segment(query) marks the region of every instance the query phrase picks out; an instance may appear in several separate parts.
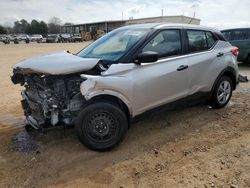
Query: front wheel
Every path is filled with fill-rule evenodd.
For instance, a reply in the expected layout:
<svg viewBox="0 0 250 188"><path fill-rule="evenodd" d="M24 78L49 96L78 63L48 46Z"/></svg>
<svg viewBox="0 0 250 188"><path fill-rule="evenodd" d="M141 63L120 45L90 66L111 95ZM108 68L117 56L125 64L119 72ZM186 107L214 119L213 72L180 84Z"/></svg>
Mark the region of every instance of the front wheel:
<svg viewBox="0 0 250 188"><path fill-rule="evenodd" d="M210 100L210 104L215 108L222 108L226 106L230 100L231 96L232 96L233 86L231 78L227 76L222 76L216 84L211 96Z"/></svg>
<svg viewBox="0 0 250 188"><path fill-rule="evenodd" d="M112 104L105 102L97 102L89 105L82 110L79 114L76 120L76 132L78 137L82 144L93 150L103 151L112 149L122 141L128 128L128 121L123 111L116 106Z"/></svg>

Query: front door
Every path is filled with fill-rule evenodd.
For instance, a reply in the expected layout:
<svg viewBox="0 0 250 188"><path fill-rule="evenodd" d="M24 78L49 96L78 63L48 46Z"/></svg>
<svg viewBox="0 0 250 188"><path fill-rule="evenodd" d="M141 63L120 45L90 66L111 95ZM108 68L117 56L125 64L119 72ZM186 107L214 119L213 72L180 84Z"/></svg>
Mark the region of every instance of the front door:
<svg viewBox="0 0 250 188"><path fill-rule="evenodd" d="M149 51L153 51L159 53L159 61L152 63L143 63L135 67L132 72L133 83L134 99L134 109L136 109L135 115L139 114L148 110L178 99L185 97L189 91L188 83L189 83L188 73L189 69L185 58L181 56L182 50L180 30L168 29L170 30L164 30L157 34L142 50L142 52Z"/></svg>

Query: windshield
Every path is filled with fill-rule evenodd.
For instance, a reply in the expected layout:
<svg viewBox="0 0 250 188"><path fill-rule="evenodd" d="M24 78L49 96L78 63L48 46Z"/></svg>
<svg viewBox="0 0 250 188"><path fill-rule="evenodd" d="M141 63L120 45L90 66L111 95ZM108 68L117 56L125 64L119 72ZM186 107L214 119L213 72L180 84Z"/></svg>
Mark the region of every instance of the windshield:
<svg viewBox="0 0 250 188"><path fill-rule="evenodd" d="M148 33L149 30L145 29L136 29L138 30L132 29L126 29L122 30L118 30L111 32L108 34L104 36L77 54L81 57L88 58L98 58L102 60L111 61L116 61L118 60L133 46L144 36Z"/></svg>

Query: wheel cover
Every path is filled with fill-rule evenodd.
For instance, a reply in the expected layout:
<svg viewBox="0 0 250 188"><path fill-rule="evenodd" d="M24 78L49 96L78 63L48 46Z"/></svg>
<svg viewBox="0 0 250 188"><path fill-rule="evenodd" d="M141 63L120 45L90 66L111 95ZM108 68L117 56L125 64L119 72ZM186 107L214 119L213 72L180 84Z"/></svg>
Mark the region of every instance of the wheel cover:
<svg viewBox="0 0 250 188"><path fill-rule="evenodd" d="M217 99L220 104L224 104L227 103L230 97L231 93L231 85L229 81L225 80L221 82L219 86L219 88L217 92Z"/></svg>
<svg viewBox="0 0 250 188"><path fill-rule="evenodd" d="M85 123L86 131L86 136L90 139L95 142L105 142L109 141L113 138L117 131L117 127L116 124L117 122L113 115L107 112L97 112L92 114L87 118L87 119Z"/></svg>

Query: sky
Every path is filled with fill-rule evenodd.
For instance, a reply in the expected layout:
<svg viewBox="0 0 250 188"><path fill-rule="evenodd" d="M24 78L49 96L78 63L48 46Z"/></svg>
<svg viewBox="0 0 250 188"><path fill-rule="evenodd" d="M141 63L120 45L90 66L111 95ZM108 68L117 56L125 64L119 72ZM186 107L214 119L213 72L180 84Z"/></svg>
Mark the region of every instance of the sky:
<svg viewBox="0 0 250 188"><path fill-rule="evenodd" d="M127 19L130 17L137 18L161 16L163 8L163 12L164 16L178 15L193 16L195 11L195 17L201 19L201 25L204 25L214 27L221 29L225 28L242 27L250 26L250 0L172 0L159 0L155 1L151 0L0 0L0 24L5 25L11 25L15 20L25 19L30 22L32 19L43 20L48 22L51 17L58 17L64 22L70 22L75 24L89 22L97 21L114 20Z"/></svg>

